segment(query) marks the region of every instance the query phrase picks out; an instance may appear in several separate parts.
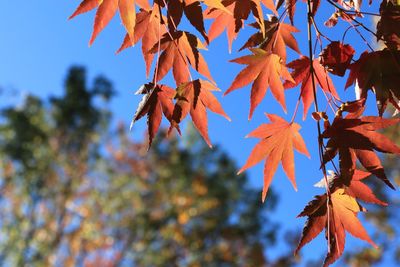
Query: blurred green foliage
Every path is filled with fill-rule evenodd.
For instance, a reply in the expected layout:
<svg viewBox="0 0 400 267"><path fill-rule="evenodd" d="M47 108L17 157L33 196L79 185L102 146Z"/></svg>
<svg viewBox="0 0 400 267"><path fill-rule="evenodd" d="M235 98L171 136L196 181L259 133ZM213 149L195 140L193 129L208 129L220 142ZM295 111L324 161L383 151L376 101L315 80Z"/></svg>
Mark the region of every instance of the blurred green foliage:
<svg viewBox="0 0 400 267"><path fill-rule="evenodd" d="M69 72L65 84L65 92L63 96L44 101L29 95L20 106L2 109L0 124L0 149L1 165L0 196L0 266L220 266L288 266L292 264L291 250L273 261L267 258L267 251L275 242L275 236L278 226L269 219L268 214L275 206L276 197L271 191L267 205L261 205L260 194L248 185L246 175L236 176L236 166L229 156L217 147L211 151L193 131L182 145L172 137L154 143L152 149L148 152L146 144L131 141L121 124L115 131L110 131L108 123L112 117L106 105L114 93L111 83L104 77L97 77L91 86L87 85L85 69L80 67L72 67Z"/></svg>

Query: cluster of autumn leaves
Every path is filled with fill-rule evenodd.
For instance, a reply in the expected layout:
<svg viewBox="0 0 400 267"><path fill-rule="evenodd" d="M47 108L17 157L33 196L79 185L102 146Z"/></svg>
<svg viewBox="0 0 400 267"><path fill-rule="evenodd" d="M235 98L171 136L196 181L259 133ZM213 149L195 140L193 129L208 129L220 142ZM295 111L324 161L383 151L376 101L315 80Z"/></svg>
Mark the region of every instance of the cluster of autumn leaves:
<svg viewBox="0 0 400 267"><path fill-rule="evenodd" d="M248 18L253 15L255 22L248 25L257 30L239 50L247 49L252 53L231 61L245 66L235 78L225 94L251 84L249 120L269 89L278 103L286 112L285 89L300 86L299 98L303 103L303 119L316 98L316 88L321 88L330 106L336 106L332 124L326 113L318 111L312 114L318 123L323 122L324 130L320 130L319 141L326 194L318 196L308 204L300 215L308 217L297 251L325 229L328 249L325 265L331 264L341 256L345 241L345 231L375 245L357 218L357 213L364 210L357 200L384 205L361 180L373 174L394 189L386 175L376 151L387 153L400 154L400 148L377 131L398 123L400 119L383 119L382 115L389 102L398 110L400 94L399 7L389 0L383 0L380 10L381 18L375 36L386 43L386 48L379 51L364 52L357 61L352 59L356 51L348 44L331 40L324 36L330 42L321 52L319 58L302 55L293 34L299 31L293 26L296 4L294 0L278 1L275 6L273 0L155 0L152 5L146 0L83 0L71 17L96 9L93 32L90 41L90 45L118 11L127 33L118 52L134 45L140 41L148 75L155 60L152 80L140 88L137 93L144 95L132 123L147 115L149 147L159 128L163 115L170 123L170 130L175 129L180 133L179 123L189 114L195 126L210 147L211 143L208 133L207 109L230 120L213 92L219 90L200 51L223 32L227 32L229 49ZM299 133L300 125L294 122L295 113L290 123L277 115L267 114L270 123L263 124L247 136L261 138L239 173L265 159L263 197L264 202L270 184L280 162L295 189L294 149L303 154L309 156L304 140ZM327 2L336 10L324 25L332 27L341 19L354 27L362 25L357 19L362 16L360 0ZM344 103L340 100L329 73L343 77L347 69L351 70L345 88L355 84L357 100ZM375 92L380 116L363 116L368 90ZM313 24L321 45L321 35L313 19L320 5L320 0L310 0L308 4L308 25ZM179 26L184 16L205 41L191 32L179 30ZM159 83L171 70L176 84L176 89ZM287 64L287 47L298 53L301 57ZM212 20L208 32L203 22L207 19ZM325 168L329 162L336 171L330 173ZM264 6L273 14L264 19ZM368 172L358 170L356 165L357 160ZM207 79L192 78L193 72ZM283 22L288 15L291 25ZM339 167L332 160L339 157ZM277 11L280 7L283 11L279 17ZM322 139L328 139L326 146Z"/></svg>

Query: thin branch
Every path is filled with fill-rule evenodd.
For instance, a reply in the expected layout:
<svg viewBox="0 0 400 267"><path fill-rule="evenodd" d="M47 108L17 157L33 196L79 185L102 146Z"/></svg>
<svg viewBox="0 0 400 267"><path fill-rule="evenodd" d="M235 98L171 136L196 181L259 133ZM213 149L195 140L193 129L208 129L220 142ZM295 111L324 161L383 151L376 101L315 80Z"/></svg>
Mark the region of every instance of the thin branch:
<svg viewBox="0 0 400 267"><path fill-rule="evenodd" d="M160 19L159 18L158 31L158 45L157 56L155 69L154 80L154 87L155 89L157 85L157 81L159 68L160 52L161 48L161 29L162 15ZM161 15L161 10L160 13Z"/></svg>
<svg viewBox="0 0 400 267"><path fill-rule="evenodd" d="M347 15L348 15L348 17L358 25L365 29L367 31L374 35L376 37L378 37L376 33L367 27L362 23L356 19L351 16L355 14L355 11L351 11L347 10L333 2L332 0L327 0L328 4L329 3L342 12ZM357 13L364 14L361 11ZM354 13L352 14L347 14L349 13ZM373 14L372 12L371 14ZM377 15L376 13L375 15Z"/></svg>
<svg viewBox="0 0 400 267"><path fill-rule="evenodd" d="M315 111L318 113L319 109L316 91L316 83L314 75L313 59L312 38L312 19L311 0L307 0L307 8L308 10L307 15L308 45L309 53L310 67L310 71L312 83L314 101ZM328 251L329 254L330 250L330 220L329 216L330 206L330 202L331 194L329 189L329 185L326 172L326 168L325 164L323 160L323 147L322 134L321 127L319 121L317 121L318 139L319 155L321 166L323 172L325 184L325 188L327 193L327 212L328 216L327 221L327 229Z"/></svg>
<svg viewBox="0 0 400 267"><path fill-rule="evenodd" d="M312 16L311 20L315 30L317 32L317 36L319 40L321 38L318 36L321 36L330 42L332 42L332 40L321 32L318 27L313 17Z"/></svg>
<svg viewBox="0 0 400 267"><path fill-rule="evenodd" d="M359 35L363 40L364 42L368 47L371 51L375 51L374 50L367 40L366 39L362 34L357 28L358 25L353 25L350 21L349 23L351 26Z"/></svg>

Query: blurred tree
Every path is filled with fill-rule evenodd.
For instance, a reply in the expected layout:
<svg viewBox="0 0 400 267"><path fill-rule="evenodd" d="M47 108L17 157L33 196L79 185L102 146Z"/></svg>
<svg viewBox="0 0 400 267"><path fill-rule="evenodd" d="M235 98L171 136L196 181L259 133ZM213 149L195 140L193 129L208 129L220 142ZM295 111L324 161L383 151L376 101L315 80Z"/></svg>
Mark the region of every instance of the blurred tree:
<svg viewBox="0 0 400 267"><path fill-rule="evenodd" d="M60 98L54 98L47 104L35 97L28 95L21 106L2 109L2 120L0 128L0 150L2 169L0 209L2 236L0 240L0 266L48 266L54 260L54 256L60 251L64 236L68 233L68 228L73 224L72 220L80 216L69 207L79 199L79 189L96 162L100 140L100 133L104 132L105 127L110 115L108 111L97 106L93 103L98 96L108 100L113 93L111 84L99 76L91 89L86 84L86 76L85 69L80 67L72 67L65 82L65 95Z"/></svg>
<svg viewBox="0 0 400 267"><path fill-rule="evenodd" d="M266 216L266 212L274 206L276 198L271 196L269 205L261 205L258 192L248 187L245 176L235 176L236 169L231 159L217 148L210 150L194 131L184 147L179 147L175 139L153 144L155 148L147 152L144 144L131 143L121 128L119 132L119 146L111 149L113 158L106 167L108 175L111 179L108 183L97 184L97 197L94 197L103 209L95 212L102 215L102 223L111 225L111 234L116 246L121 248L114 264L118 265L124 263L128 266L263 266L268 262L263 253L268 245L272 245L276 227Z"/></svg>
<svg viewBox="0 0 400 267"><path fill-rule="evenodd" d="M32 96L27 97L21 106L3 109L0 124L0 151L2 176L0 182L0 266L218 266L288 266L292 264L292 251L270 260L266 255L269 247L274 244L277 226L266 215L276 204L276 196L270 193L267 206L261 204L258 192L248 186L246 177L235 175L236 167L231 159L217 147L209 150L194 132L187 139L185 145L179 145L174 138L155 143L151 151L147 153L145 144L133 142L127 136L122 125L115 133L109 135L107 123L110 119L110 112L95 99L100 97L107 101L113 96L112 84L103 77L96 78L92 87L87 87L85 69L78 67L70 68L66 81L64 96L44 102Z"/></svg>

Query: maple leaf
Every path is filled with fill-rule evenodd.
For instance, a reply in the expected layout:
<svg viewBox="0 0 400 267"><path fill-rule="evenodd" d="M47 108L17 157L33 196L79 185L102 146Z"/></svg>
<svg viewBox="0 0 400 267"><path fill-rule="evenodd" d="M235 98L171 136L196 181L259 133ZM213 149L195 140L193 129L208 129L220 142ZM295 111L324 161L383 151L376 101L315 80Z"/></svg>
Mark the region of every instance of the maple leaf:
<svg viewBox="0 0 400 267"><path fill-rule="evenodd" d="M89 46L93 44L94 41L98 35L112 19L117 11L119 2L118 0L103 0L100 4L96 12L94 23L93 30L91 37L90 36ZM130 32L130 28L126 31Z"/></svg>
<svg viewBox="0 0 400 267"><path fill-rule="evenodd" d="M236 20L233 14L235 4L230 4L232 5L227 6L225 10L213 8L207 8L204 13L205 13L204 17L207 19L214 19L214 21L212 22L208 32L209 41L211 42L221 34L226 29L228 41L228 49L230 53L233 41L237 37L239 29L236 28Z"/></svg>
<svg viewBox="0 0 400 267"><path fill-rule="evenodd" d="M400 29L399 25L400 21L400 16L398 15L400 11L400 5L397 5L390 1L382 1L379 10L380 15L380 19L377 24L377 31L376 33L378 41L382 39L385 43L388 48L392 50L400 50Z"/></svg>
<svg viewBox="0 0 400 267"><path fill-rule="evenodd" d="M301 83L301 97L303 104L304 111L303 114L303 119L305 119L309 108L314 100L312 80L311 72L310 67L310 58L303 56L301 58L293 61L286 65L294 70L291 74L295 82L293 83L289 81L284 83L284 88L293 88ZM318 59L313 59L313 72L315 83L324 91L329 93L337 99L340 97L337 94L336 90L331 79L322 65L320 64Z"/></svg>
<svg viewBox="0 0 400 267"><path fill-rule="evenodd" d="M362 180L372 175L372 173L359 170L354 167L352 175L349 179L341 174L338 174L331 170L327 170L327 174L326 179L322 178L319 182L314 185L315 187L326 188L326 182L328 182L329 190L334 191L338 188L343 188L348 195L365 202L377 204L384 206L387 206L388 204L378 199L373 192Z"/></svg>
<svg viewBox="0 0 400 267"><path fill-rule="evenodd" d="M385 153L400 154L400 148L384 135L375 131L383 129L395 124L399 123L400 119L384 119L379 117L369 116L358 118L344 118L336 117L332 125L325 130L322 134L322 138L329 138L323 157L324 164L331 160L339 153L341 169L342 174L348 170L354 169L356 157L366 169L382 180L390 187L394 189L394 187L389 181L386 176L379 158L373 150L379 151Z"/></svg>
<svg viewBox="0 0 400 267"><path fill-rule="evenodd" d="M205 18L210 19L214 19L210 27L208 35L210 41L214 40L217 37L226 29L227 32L229 52L231 52L232 43L235 38L236 40L237 34L244 25L243 23L248 17L251 11L258 22L257 23L260 27L263 37L264 35L264 20L262 8L260 2L261 2L276 15L277 13L273 0L225 0L221 3L226 7L225 9L217 8L210 6L205 11Z"/></svg>
<svg viewBox="0 0 400 267"><path fill-rule="evenodd" d="M181 21L183 15L184 13L188 20L199 32L203 36L208 44L208 37L204 25L203 12L199 1L193 0L157 0L158 4L163 7L164 7L166 3L167 9L167 18L168 22L167 24L170 32L176 32L177 28Z"/></svg>
<svg viewBox="0 0 400 267"><path fill-rule="evenodd" d="M134 39L134 33L136 13L135 5L135 1L138 6L148 7L149 5L147 0L83 0L78 7L74 12L68 19L71 19L78 15L85 13L96 8L97 7L94 24L93 31L88 45L92 45L94 41L100 32L107 26L118 10L120 14L122 23L124 26L131 39Z"/></svg>
<svg viewBox="0 0 400 267"><path fill-rule="evenodd" d="M83 0L78 7L74 12L68 19L71 19L78 15L88 12L96 8L100 4L101 0Z"/></svg>
<svg viewBox="0 0 400 267"><path fill-rule="evenodd" d="M158 130L162 119L162 113L170 122L172 118L173 109L174 105L172 100L175 95L175 90L165 85L154 85L153 83L149 83L142 86L135 94L144 94L144 95L132 120L131 129L135 122L147 114L147 121L149 138L148 145L149 149L151 147L152 141Z"/></svg>
<svg viewBox="0 0 400 267"><path fill-rule="evenodd" d="M173 113L171 123L171 127L176 127L189 113L195 126L210 148L212 146L208 134L208 124L206 108L215 113L224 117L229 121L231 120L224 111L218 100L210 91L219 91L218 87L207 81L196 79L196 80L182 84L177 88L177 92L175 98L177 100L173 110Z"/></svg>
<svg viewBox="0 0 400 267"><path fill-rule="evenodd" d="M160 49L163 51L160 56L159 61L158 68L155 73L156 81L161 80L169 71L172 68L174 78L177 85L188 82L190 79L190 72L189 65L191 66L202 75L212 81L213 81L206 62L198 49L205 49L205 48L201 41L194 35L184 31L175 31L177 32L164 34L160 41ZM158 53L158 44L156 44L148 51L151 53Z"/></svg>
<svg viewBox="0 0 400 267"><path fill-rule="evenodd" d="M300 51L296 40L291 33L299 32L299 30L293 26L288 24L283 23L279 23L278 18L274 16L269 19L264 21L265 29L265 37L262 32L258 32L252 35L246 42L239 50L240 51L246 48L254 47L258 46L266 51L270 51L278 55L286 62L286 45L295 51L300 54ZM260 29L260 25L257 23L253 23L249 25L257 29Z"/></svg>
<svg viewBox="0 0 400 267"><path fill-rule="evenodd" d="M209 8L222 10L230 14L232 14L232 12L228 10L222 2L222 0L203 0L204 4Z"/></svg>
<svg viewBox="0 0 400 267"><path fill-rule="evenodd" d="M150 53L149 51L157 42L158 44L159 37L163 35L166 31L165 27L161 27L160 23L161 23L158 12L155 12L151 10L149 11L143 9L137 14L136 19L133 43L128 33L126 35L121 46L116 53L119 53L123 50L134 45L142 39L142 53L145 61L146 67L146 76L148 77L149 75L151 64L154 58L154 53Z"/></svg>
<svg viewBox="0 0 400 267"><path fill-rule="evenodd" d="M328 266L337 260L343 253L345 242L345 231L349 232L353 236L368 242L375 247L378 247L371 239L363 226L356 216L358 212L365 211L365 209L357 202L355 198L347 194L343 188L337 188L331 195L327 206L327 194L316 196L313 201L309 202L302 212L297 217L309 216L303 229L302 235L298 245L295 251L295 255L305 245L311 241L325 229L325 237L331 239L328 240L330 248L328 253L324 261L324 266Z"/></svg>
<svg viewBox="0 0 400 267"><path fill-rule="evenodd" d="M309 157L309 154L303 139L298 132L301 127L296 123L289 123L279 116L271 114L266 114L271 123L263 124L246 136L260 138L261 140L253 149L244 166L239 170L238 174L260 162L262 160L266 159L264 170L264 183L262 195L262 201L265 200L268 190L279 163L281 161L284 171L297 192L297 188L295 180L294 159L294 155L293 148L299 152Z"/></svg>
<svg viewBox="0 0 400 267"><path fill-rule="evenodd" d="M231 62L249 65L241 71L236 77L229 88L224 94L225 95L252 82L253 82L251 91L249 119L250 120L254 111L266 94L268 86L270 88L273 95L286 112L286 106L285 102L284 89L281 78L289 81L294 82L286 67L281 62L281 58L277 55L258 48L250 48L253 54L231 60Z"/></svg>
<svg viewBox="0 0 400 267"><path fill-rule="evenodd" d="M290 21L293 26L294 23L294 17L296 6L296 4L297 0L285 0L285 7L287 8L289 16Z"/></svg>
<svg viewBox="0 0 400 267"><path fill-rule="evenodd" d="M350 64L351 61L355 52L352 46L348 45L349 44L343 45L341 42L335 41L329 44L322 52L320 56L320 64L327 68L327 70L333 74L340 76L344 76L345 72Z"/></svg>
<svg viewBox="0 0 400 267"><path fill-rule="evenodd" d="M370 174L372 173L359 170L356 169L349 185L345 187L345 191L348 195L361 200L365 202L377 204L384 206L387 206L388 204L378 199L370 188L364 183L361 181L368 177L372 175Z"/></svg>
<svg viewBox="0 0 400 267"><path fill-rule="evenodd" d="M398 101L400 98L400 51L394 51L385 49L385 50L368 53L369 52L364 52L357 61L350 66L350 73L345 86L347 88L356 82L355 90L357 99L363 98L367 98L367 94L368 90L372 90L376 94L376 98L379 115L382 116L389 102L400 112L400 108Z"/></svg>

